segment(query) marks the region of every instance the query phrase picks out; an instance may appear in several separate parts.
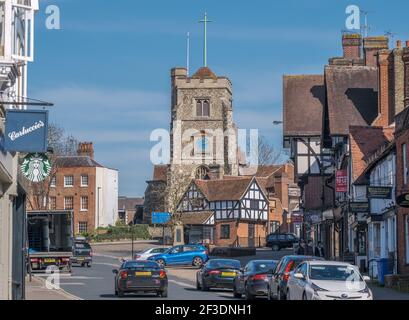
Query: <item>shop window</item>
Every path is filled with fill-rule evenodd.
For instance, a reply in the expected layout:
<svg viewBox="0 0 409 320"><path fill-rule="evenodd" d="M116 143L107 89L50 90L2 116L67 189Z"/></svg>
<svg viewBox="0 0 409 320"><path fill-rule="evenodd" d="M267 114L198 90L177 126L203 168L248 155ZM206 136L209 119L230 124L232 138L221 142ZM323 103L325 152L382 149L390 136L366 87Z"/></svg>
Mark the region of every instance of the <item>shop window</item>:
<svg viewBox="0 0 409 320"><path fill-rule="evenodd" d="M230 239L230 225L221 225L221 232L220 239Z"/></svg>

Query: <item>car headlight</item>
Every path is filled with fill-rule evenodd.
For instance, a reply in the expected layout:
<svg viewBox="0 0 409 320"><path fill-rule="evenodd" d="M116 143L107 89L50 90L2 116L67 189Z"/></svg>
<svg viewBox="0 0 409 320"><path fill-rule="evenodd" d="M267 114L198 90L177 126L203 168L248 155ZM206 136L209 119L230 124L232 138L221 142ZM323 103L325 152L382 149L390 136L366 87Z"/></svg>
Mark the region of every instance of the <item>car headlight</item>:
<svg viewBox="0 0 409 320"><path fill-rule="evenodd" d="M364 289L360 291L358 292L360 293L369 295L368 296L369 299L372 295L370 290L368 286L366 286L365 289Z"/></svg>
<svg viewBox="0 0 409 320"><path fill-rule="evenodd" d="M318 286L313 283L312 282L311 286L315 293L317 294L318 292L322 292L329 291Z"/></svg>

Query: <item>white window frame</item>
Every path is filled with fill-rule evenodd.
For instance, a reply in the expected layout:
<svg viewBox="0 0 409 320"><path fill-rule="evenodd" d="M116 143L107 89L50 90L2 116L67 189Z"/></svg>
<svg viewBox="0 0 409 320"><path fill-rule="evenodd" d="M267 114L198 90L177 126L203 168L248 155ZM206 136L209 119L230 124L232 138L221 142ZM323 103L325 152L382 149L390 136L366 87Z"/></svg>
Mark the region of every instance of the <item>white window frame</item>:
<svg viewBox="0 0 409 320"><path fill-rule="evenodd" d="M12 50L12 57L17 60L29 62L33 62L34 60L34 8L21 4L17 3L17 0L14 0L12 6L11 15L12 13L12 19L14 24L11 29L12 33L12 39L13 43ZM24 51L23 55L16 53L17 39L15 23L16 23L15 18L15 10L19 10L17 9L21 9L25 10L25 30L23 30L24 34ZM28 39L28 35L30 35L30 39ZM27 51L30 49L30 52Z"/></svg>
<svg viewBox="0 0 409 320"><path fill-rule="evenodd" d="M66 196L65 198L64 196L64 210L73 210L74 208L74 197L70 196ZM66 200L69 198L73 199L72 200L72 208L67 208L67 205Z"/></svg>
<svg viewBox="0 0 409 320"><path fill-rule="evenodd" d="M88 222L84 221L79 221L78 224L78 233L84 233L88 232ZM81 231L81 225L84 226L85 224L85 229L86 229L85 231Z"/></svg>
<svg viewBox="0 0 409 320"><path fill-rule="evenodd" d="M87 212L89 209L89 197L87 196L81 196L80 199L80 211L83 212ZM88 199L86 200L87 202L87 208L85 209L83 205L84 203L84 198Z"/></svg>
<svg viewBox="0 0 409 320"><path fill-rule="evenodd" d="M67 188L73 188L74 186L74 176L72 175L66 175L68 176L64 176L64 187ZM72 185L68 185L67 182L67 178L70 178L68 177L72 178Z"/></svg>
<svg viewBox="0 0 409 320"><path fill-rule="evenodd" d="M81 181L80 181L81 183L81 187L88 187L89 185L89 176L84 174L85 175L81 175ZM87 182L86 184L83 183L83 179L86 178Z"/></svg>
<svg viewBox="0 0 409 320"><path fill-rule="evenodd" d="M407 146L405 142L403 145L402 143L402 153L403 177L404 185L407 185L408 181L408 171L407 154Z"/></svg>
<svg viewBox="0 0 409 320"><path fill-rule="evenodd" d="M50 187L52 188L56 188L57 181L56 180L56 176L53 176L51 179L50 183Z"/></svg>

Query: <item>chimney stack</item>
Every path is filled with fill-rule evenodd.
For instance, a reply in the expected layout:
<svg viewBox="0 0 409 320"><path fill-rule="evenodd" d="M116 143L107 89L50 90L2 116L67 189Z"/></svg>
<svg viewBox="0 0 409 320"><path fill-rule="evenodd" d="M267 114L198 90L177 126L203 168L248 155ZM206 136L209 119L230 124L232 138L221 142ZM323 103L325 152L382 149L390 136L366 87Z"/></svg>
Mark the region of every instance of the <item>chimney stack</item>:
<svg viewBox="0 0 409 320"><path fill-rule="evenodd" d="M409 46L407 46L407 47L403 49L403 52L402 59L404 63L404 106L405 108L409 107Z"/></svg>
<svg viewBox="0 0 409 320"><path fill-rule="evenodd" d="M78 146L78 150L77 152L78 156L87 156L91 158L92 159L94 159L94 152L93 143L91 142L80 142Z"/></svg>
<svg viewBox="0 0 409 320"><path fill-rule="evenodd" d="M343 57L346 59L360 59L361 57L362 38L360 34L344 34L342 38L343 53Z"/></svg>
<svg viewBox="0 0 409 320"><path fill-rule="evenodd" d="M389 38L384 36L380 36L376 37L368 37L363 40L364 45L365 65L368 66L376 67L377 65L377 53L381 50L385 50L389 49Z"/></svg>
<svg viewBox="0 0 409 320"><path fill-rule="evenodd" d="M377 54L378 76L379 85L378 100L378 116L372 125L377 126L386 127L393 123L394 119L393 104L391 100L391 87L390 87L393 75L391 73L390 66L393 61L391 61L392 55L389 50L380 50Z"/></svg>

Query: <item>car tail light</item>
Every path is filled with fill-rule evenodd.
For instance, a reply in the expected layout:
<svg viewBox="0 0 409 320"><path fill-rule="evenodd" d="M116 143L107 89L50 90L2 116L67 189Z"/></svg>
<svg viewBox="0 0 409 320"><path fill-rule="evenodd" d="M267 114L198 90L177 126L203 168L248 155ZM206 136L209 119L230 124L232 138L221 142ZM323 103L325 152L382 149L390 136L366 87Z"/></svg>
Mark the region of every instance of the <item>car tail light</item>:
<svg viewBox="0 0 409 320"><path fill-rule="evenodd" d="M208 271L208 275L219 275L222 273L220 271L216 270L210 270L212 271Z"/></svg>
<svg viewBox="0 0 409 320"><path fill-rule="evenodd" d="M208 255L209 254L207 250L203 252L205 253L203 254Z"/></svg>
<svg viewBox="0 0 409 320"><path fill-rule="evenodd" d="M283 278L286 281L288 281L290 273L290 272L294 264L294 261L290 261L287 265L284 271Z"/></svg>
<svg viewBox="0 0 409 320"><path fill-rule="evenodd" d="M163 278L161 279L166 278L166 272L163 270L161 270L159 276L160 274L160 278Z"/></svg>
<svg viewBox="0 0 409 320"><path fill-rule="evenodd" d="M32 258L30 259L31 263L38 263L39 261L39 259L37 258Z"/></svg>
<svg viewBox="0 0 409 320"><path fill-rule="evenodd" d="M251 280L256 281L263 281L267 279L267 275L263 274L258 274L260 275L255 275L251 277Z"/></svg>
<svg viewBox="0 0 409 320"><path fill-rule="evenodd" d="M122 279L126 279L127 277L127 271L122 271L120 274L120 278Z"/></svg>
<svg viewBox="0 0 409 320"><path fill-rule="evenodd" d="M61 261L64 262L68 262L71 260L68 258L62 258Z"/></svg>

